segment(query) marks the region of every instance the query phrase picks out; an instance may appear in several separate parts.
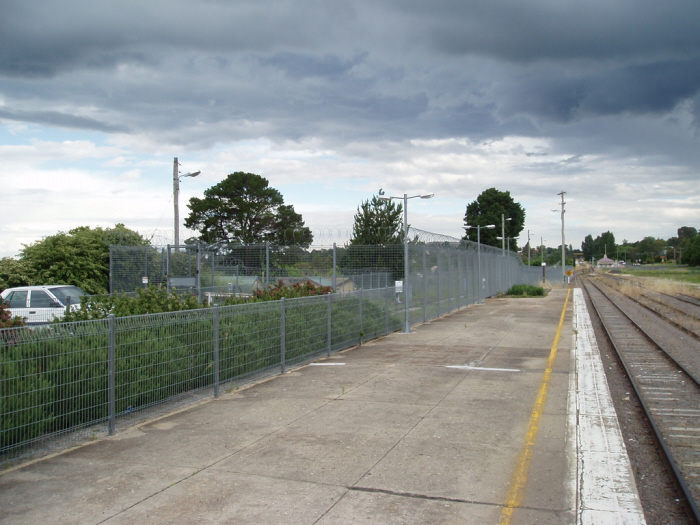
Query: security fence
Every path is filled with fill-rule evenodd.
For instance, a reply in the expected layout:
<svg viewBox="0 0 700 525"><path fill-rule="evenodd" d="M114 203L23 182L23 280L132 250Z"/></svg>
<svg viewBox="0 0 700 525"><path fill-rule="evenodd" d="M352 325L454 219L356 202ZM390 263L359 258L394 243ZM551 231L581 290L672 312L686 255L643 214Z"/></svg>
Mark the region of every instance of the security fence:
<svg viewBox="0 0 700 525"><path fill-rule="evenodd" d="M405 245L368 246L364 245L328 246L278 246L267 243L254 245L224 245L210 246L201 244L158 247L110 246L110 293L132 293L146 287L156 285L197 294L200 300L211 294L231 294L246 296L280 282L287 284L302 281L310 281L319 286L330 286L336 291L347 291L395 286L396 281L404 282L405 265ZM417 276L440 276L437 282L448 285L442 290L454 289L454 293L477 296L480 265L484 270L480 288L484 297L506 289L506 284L517 282L521 275L536 275L538 270L524 268L518 254L464 240L420 242L417 237L408 245L409 281L413 282Z"/></svg>
<svg viewBox="0 0 700 525"><path fill-rule="evenodd" d="M61 441L108 432L177 403L208 395L218 396L221 391L266 374L284 372L286 368L440 316L509 288L513 284L538 283L541 269L524 267L516 257L493 248L464 243L456 245L416 243L409 245L408 278L404 278L403 246L345 248L343 252L334 247L321 255L332 261L327 276L335 285L336 293L312 297L212 307L219 293L229 293L228 283L222 292L212 293L202 308L179 312L46 325L38 328L0 329L0 464ZM147 256L139 262L145 273L154 261ZM247 262L240 258L236 264L242 276ZM202 258L202 254L182 252L188 257ZM352 272L358 268L369 268L364 273Z"/></svg>

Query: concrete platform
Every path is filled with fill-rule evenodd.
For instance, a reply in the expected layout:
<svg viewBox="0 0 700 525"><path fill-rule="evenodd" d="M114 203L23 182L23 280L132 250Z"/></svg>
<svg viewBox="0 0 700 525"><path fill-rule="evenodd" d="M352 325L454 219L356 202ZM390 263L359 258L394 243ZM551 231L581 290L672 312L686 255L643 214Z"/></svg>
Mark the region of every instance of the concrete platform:
<svg viewBox="0 0 700 525"><path fill-rule="evenodd" d="M262 382L86 445L0 473L0 523L85 524L235 523L240 524L515 524L644 523L611 404L597 405L607 389L601 370L595 366L595 339L586 338L583 352L579 350L587 314L568 290L555 290L545 299L492 299L415 328L412 334L396 333ZM619 438L620 449L608 450L608 442Z"/></svg>

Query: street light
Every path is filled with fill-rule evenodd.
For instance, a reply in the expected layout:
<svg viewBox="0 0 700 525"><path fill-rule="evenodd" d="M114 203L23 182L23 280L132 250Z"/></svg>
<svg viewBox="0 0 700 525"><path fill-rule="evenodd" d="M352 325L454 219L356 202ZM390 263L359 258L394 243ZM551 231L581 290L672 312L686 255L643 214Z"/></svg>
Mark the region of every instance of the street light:
<svg viewBox="0 0 700 525"><path fill-rule="evenodd" d="M541 262L543 277L543 283L544 285L545 279L546 263L544 259L544 241L546 241L547 240L542 237L541 238Z"/></svg>
<svg viewBox="0 0 700 525"><path fill-rule="evenodd" d="M174 243L175 247L179 246L179 179L185 177L197 177L201 172L197 171L193 173L187 173L180 176L178 168L179 164L176 156L173 164L173 186L174 208Z"/></svg>
<svg viewBox="0 0 700 525"><path fill-rule="evenodd" d="M528 228L528 266L532 265L531 264L531 256L530 237L530 231Z"/></svg>
<svg viewBox="0 0 700 525"><path fill-rule="evenodd" d="M562 256L562 278L564 283L566 284L566 272L565 261L566 259L565 254L566 250L565 245L565 230L564 226L565 206L566 202L564 201L564 197L566 192L562 191L557 195L561 196L561 227L562 249L561 248ZM556 209L552 211L557 211Z"/></svg>
<svg viewBox="0 0 700 525"><path fill-rule="evenodd" d="M429 199L435 195L432 193L430 194L409 196L405 193L403 197L387 196L379 196L380 200L386 201L403 199L404 203L403 207L404 215L404 281L403 285L404 291L405 317L405 324L403 333L411 333L409 310L409 272L410 268L409 261L408 235L407 206L407 201L414 198Z"/></svg>
<svg viewBox="0 0 700 525"><path fill-rule="evenodd" d="M477 237L478 259L478 281L479 289L478 304L483 304L482 297L482 290L481 271L480 238L480 231L482 227L479 225L475 226L470 226L468 225L463 228L466 230L476 227L477 229ZM483 226L483 228L489 229L493 229L497 226L493 225L489 225Z"/></svg>
<svg viewBox="0 0 700 525"><path fill-rule="evenodd" d="M510 220L511 222L512 218L505 218L504 214L502 214L502 237L501 235L502 243L502 256L505 257L505 222Z"/></svg>

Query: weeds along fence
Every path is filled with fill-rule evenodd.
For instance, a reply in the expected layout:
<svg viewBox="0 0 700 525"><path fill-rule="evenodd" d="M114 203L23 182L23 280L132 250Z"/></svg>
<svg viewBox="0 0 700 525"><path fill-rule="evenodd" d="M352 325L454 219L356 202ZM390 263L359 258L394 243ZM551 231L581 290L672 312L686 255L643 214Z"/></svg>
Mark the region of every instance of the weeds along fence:
<svg viewBox="0 0 700 525"><path fill-rule="evenodd" d="M286 368L350 347L411 325L430 320L519 284L537 284L540 268L530 268L494 249L417 244L409 249L409 277L403 280L403 247L376 247L372 254L384 270L364 274L369 276L390 273L392 285L365 289L336 288L337 292L320 296L224 306L212 306L179 312L46 325L38 328L0 329L0 464L62 441L116 431L116 427L184 402L213 394L267 374L284 372ZM349 255L364 264L368 246ZM341 269L353 267L337 265L336 284L341 283ZM337 251L331 249L330 257L338 257Z"/></svg>

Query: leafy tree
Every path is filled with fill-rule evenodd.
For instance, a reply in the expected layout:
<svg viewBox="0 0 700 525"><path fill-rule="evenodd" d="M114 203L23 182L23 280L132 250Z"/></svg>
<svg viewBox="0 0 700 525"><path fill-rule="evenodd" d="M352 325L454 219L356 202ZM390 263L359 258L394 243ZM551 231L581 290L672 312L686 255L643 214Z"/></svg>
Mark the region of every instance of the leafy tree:
<svg viewBox="0 0 700 525"><path fill-rule="evenodd" d="M595 246L593 237L590 234L585 237L583 243L582 241L581 249L583 253L584 260L589 261L595 258Z"/></svg>
<svg viewBox="0 0 700 525"><path fill-rule="evenodd" d="M34 282L33 272L26 261L7 257L0 259L0 290L13 287L32 285Z"/></svg>
<svg viewBox="0 0 700 525"><path fill-rule="evenodd" d="M118 224L113 228L104 229L100 227L92 229L88 226L82 226L71 230L67 233L61 232L30 245L25 245L20 254L20 259L31 271L32 280L39 284L67 284L81 287L87 294L106 293L109 287L109 244L122 244L146 246L150 243L138 233L128 229L122 224Z"/></svg>
<svg viewBox="0 0 700 525"><path fill-rule="evenodd" d="M688 241L687 247L683 257L684 261L690 266L700 266L700 235L696 235Z"/></svg>
<svg viewBox="0 0 700 525"><path fill-rule="evenodd" d="M594 244L594 256L597 260L607 254L609 258L616 258L616 246L615 237L613 233L609 231L606 231L595 239Z"/></svg>
<svg viewBox="0 0 700 525"><path fill-rule="evenodd" d="M690 240L697 236L698 232L697 228L686 226L682 226L677 231L677 236L681 241L686 240Z"/></svg>
<svg viewBox="0 0 700 525"><path fill-rule="evenodd" d="M393 281L403 279L404 268L403 229L403 205L392 200L385 201L374 195L370 201L364 201L360 206L357 211L353 228L353 236L339 263L345 274L350 275L354 273L375 272L391 272ZM380 195L384 193L380 190Z"/></svg>
<svg viewBox="0 0 700 525"><path fill-rule="evenodd" d="M301 215L296 213L291 205L284 205L283 197L278 190L270 187L267 179L252 173L236 172L228 175L226 179L206 190L203 199L195 197L191 199L188 205L191 214L185 219L185 226L200 231L200 240L210 244L225 244L232 243L251 244L267 242L278 244L295 244L307 247L312 243L313 236L309 228L305 227Z"/></svg>
<svg viewBox="0 0 700 525"><path fill-rule="evenodd" d="M382 245L403 244L403 205L392 200L385 201L374 195L370 201L363 201L354 217L353 236L350 241L350 245L372 245L377 246Z"/></svg>
<svg viewBox="0 0 700 525"><path fill-rule="evenodd" d="M301 214L296 213L292 205L282 205L278 208L277 212L274 236L272 242L279 245L291 245L307 247L313 242L313 235L310 229L305 225Z"/></svg>
<svg viewBox="0 0 700 525"><path fill-rule="evenodd" d="M502 218L505 218L505 237L511 238L510 248L514 251L518 251L517 238L523 229L525 218L525 211L519 203L515 202L508 191L504 192L493 188L489 188L480 194L476 200L467 206L464 222L465 226L482 226L481 233L481 243L498 247L502 247L502 241L496 238L501 236L502 226ZM470 228L463 238L476 242L478 238L477 228ZM483 227L491 224L495 225L496 229L484 229Z"/></svg>

